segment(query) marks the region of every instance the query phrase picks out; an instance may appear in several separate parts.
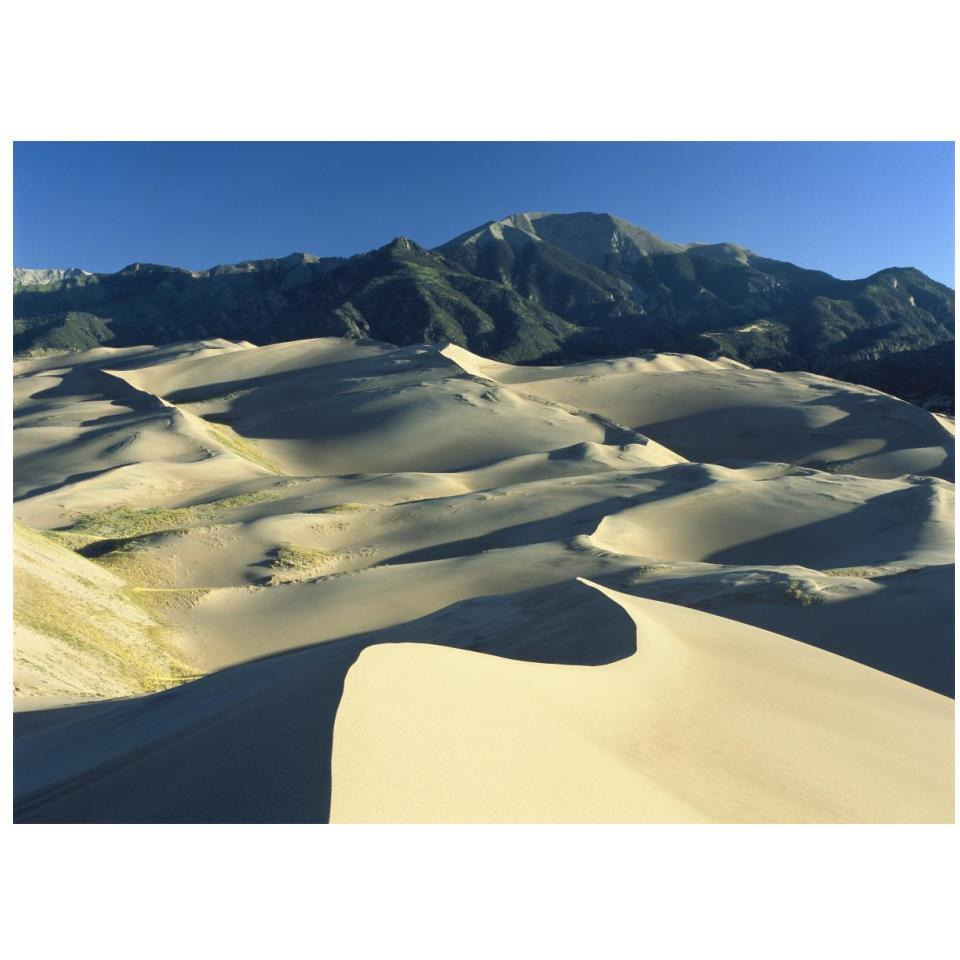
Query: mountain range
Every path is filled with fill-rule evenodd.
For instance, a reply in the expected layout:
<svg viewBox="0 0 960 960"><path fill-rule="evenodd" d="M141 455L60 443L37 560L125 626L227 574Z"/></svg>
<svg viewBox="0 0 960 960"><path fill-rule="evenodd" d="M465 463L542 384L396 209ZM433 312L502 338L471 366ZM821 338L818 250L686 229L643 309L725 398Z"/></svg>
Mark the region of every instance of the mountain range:
<svg viewBox="0 0 960 960"><path fill-rule="evenodd" d="M22 355L222 337L261 345L317 336L347 336L401 345L448 341L504 362L549 364L654 351L684 352L708 358L729 357L753 366L782 371L805 370L872 386L929 408L953 413L954 291L910 267L889 267L860 280L845 280L760 255L735 244L673 244L614 215L524 213L489 222L431 250L401 236L382 248L347 258L320 258L306 253L215 267L201 272L136 262L115 273L16 269L14 275L14 350Z"/></svg>

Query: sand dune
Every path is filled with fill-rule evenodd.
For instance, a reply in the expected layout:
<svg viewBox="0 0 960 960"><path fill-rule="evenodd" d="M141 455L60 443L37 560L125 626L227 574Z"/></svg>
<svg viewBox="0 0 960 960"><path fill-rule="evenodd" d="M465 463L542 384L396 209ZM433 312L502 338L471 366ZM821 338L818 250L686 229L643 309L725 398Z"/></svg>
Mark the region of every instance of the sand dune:
<svg viewBox="0 0 960 960"><path fill-rule="evenodd" d="M951 489L940 481L879 481L853 477L844 483L831 476L779 467L738 470L680 465L641 472L614 472L532 482L490 490L395 504L351 504L330 507L326 491L317 498L296 484L284 489L286 499L235 507L220 524L146 536L101 555L101 561L132 577L143 571L167 588L214 588L194 604L172 614L188 634L204 637L204 656L219 666L281 649L344 635L351 630L391 626L477 593L501 593L587 575L658 566L680 579L692 575L683 564L705 560L713 570L749 565L788 566L773 591L781 603L810 608L828 596L842 602L854 598L851 590L836 595L841 580L821 573L834 592L809 587L793 568L818 571L829 556L829 569L879 567L883 575L952 563ZM935 644L948 654L949 617L940 616L934 625ZM880 617L862 623L865 636L888 637L891 627ZM700 596L692 586L674 591L681 600ZM279 618L285 623L281 634L269 627ZM298 552L299 567L281 560ZM748 605L739 617L752 623ZM318 608L325 610L322 624L314 614Z"/></svg>
<svg viewBox="0 0 960 960"><path fill-rule="evenodd" d="M547 368L515 367L483 360L457 347L447 347L444 353L468 370L486 375L527 394L593 411L652 437L690 460L715 463L738 459L790 462L843 473L882 478L914 473L953 479L953 433L940 417L877 391L806 373L777 373L749 368L730 360L709 361L698 357L672 354L610 360Z"/></svg>
<svg viewBox="0 0 960 960"><path fill-rule="evenodd" d="M678 607L603 591L635 620L638 650L630 657L602 668L523 663L433 646L389 645L366 649L349 673L334 729L332 821L452 822L754 822L939 821L953 817L952 710L947 699L786 638Z"/></svg>
<svg viewBox="0 0 960 960"><path fill-rule="evenodd" d="M941 821L952 816L952 703L947 699L848 660L725 619L575 584L526 595L470 601L406 626L236 666L155 697L60 711L65 717L24 713L17 753L18 819L55 821L301 820L471 821Z"/></svg>
<svg viewBox="0 0 960 960"><path fill-rule="evenodd" d="M645 439L596 415L570 410L564 404L520 394L470 374L433 346L396 348L326 339L292 347L288 344L174 362L168 376L154 364L144 370L126 367L121 376L142 389L153 387L172 403L230 427L291 474L425 470L432 472L462 470L505 458L587 442L643 443ZM448 420L456 413L456 430Z"/></svg>
<svg viewBox="0 0 960 960"><path fill-rule="evenodd" d="M17 820L124 822L230 821L315 822L329 818L333 727L346 672L367 645L428 635L440 643L532 660L549 650L564 663L606 663L635 650L635 632L624 612L577 583L525 596L475 599L392 631L367 634L229 668L153 697L18 714L15 783Z"/></svg>
<svg viewBox="0 0 960 960"><path fill-rule="evenodd" d="M789 636L836 653L943 694L954 696L954 650L946 638L952 628L954 609L953 564L909 570L863 567L843 568L827 573L800 566L763 567L665 563L601 574L602 582L627 593L693 607ZM922 610L924 629L917 630L917 610Z"/></svg>
<svg viewBox="0 0 960 960"><path fill-rule="evenodd" d="M943 820L952 818L953 552L952 423L880 393L808 374L781 374L671 353L540 369L499 364L451 345L406 347L330 338L258 347L218 340L23 360L15 363L15 516L24 529L18 540L16 799L19 820L730 820ZM93 625L82 635L36 616L35 597L50 594L69 620ZM146 692L203 673L210 675L154 694Z"/></svg>
<svg viewBox="0 0 960 960"><path fill-rule="evenodd" d="M199 668L186 661L169 630L163 626L151 604L129 589L121 578L19 523L14 531L14 697L49 706L89 697L108 698L131 696L176 685Z"/></svg>

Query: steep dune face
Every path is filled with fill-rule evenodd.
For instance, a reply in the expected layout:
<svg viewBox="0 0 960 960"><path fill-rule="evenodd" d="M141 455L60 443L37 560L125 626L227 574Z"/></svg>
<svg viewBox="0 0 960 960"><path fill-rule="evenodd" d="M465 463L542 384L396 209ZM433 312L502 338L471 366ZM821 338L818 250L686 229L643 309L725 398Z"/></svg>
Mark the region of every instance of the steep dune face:
<svg viewBox="0 0 960 960"><path fill-rule="evenodd" d="M603 583L630 594L691 607L763 628L839 654L947 696L954 696L954 649L948 638L954 617L953 564L910 569L853 567L824 572L801 566L779 566L660 563L646 564L617 573L607 569L600 577ZM917 610L922 610L924 629L917 629Z"/></svg>
<svg viewBox="0 0 960 960"><path fill-rule="evenodd" d="M335 821L430 822L797 822L945 821L953 818L952 711L948 700L856 664L776 635L697 612L603 590L629 613L637 628L637 653L615 664L593 667L522 663L432 646L389 645L366 649L348 675L334 733L331 819Z"/></svg>
<svg viewBox="0 0 960 960"><path fill-rule="evenodd" d="M325 820L331 812L330 757L334 757L333 815L342 819L934 820L948 818L942 771L953 687L953 485L945 478L954 443L948 422L875 392L808 375L780 374L674 354L548 368L512 367L462 350L327 338L261 347L216 340L154 348L104 349L19 362L15 370L15 515L33 539L17 554L21 610L47 592L98 628L78 659L76 646L19 619L18 720L16 793L20 820ZM184 679L209 675L151 696L146 676ZM151 636L180 667L153 670ZM468 745L459 761L446 758L454 736ZM424 772L431 753L444 763Z"/></svg>
<svg viewBox="0 0 960 960"><path fill-rule="evenodd" d="M125 488L131 473L140 479L131 481L136 489L148 475L159 489L176 487L178 477L197 476L193 486L211 487L217 484L257 478L267 471L255 456L238 456L237 444L197 417L128 381L121 371L109 369L118 363L144 361L164 364L164 353L175 362L183 354L193 356L230 349L218 345L165 350L158 358L142 351L115 351L103 349L70 357L68 363L52 367L52 360L21 363L15 369L15 412L14 491L16 499L32 499L54 492L54 502L75 507L73 492L80 483L101 491L92 501L102 506L116 502L116 492ZM149 469L131 470L148 464Z"/></svg>
<svg viewBox="0 0 960 960"><path fill-rule="evenodd" d="M575 583L511 597L473 599L393 630L370 633L236 666L156 696L59 711L36 711L17 715L22 733L17 742L15 771L16 819L24 821L69 822L316 822L329 819L332 730L346 673L364 647L380 643L417 641L426 636L438 643L532 662L549 656L565 663L606 663L633 652L636 637L628 617L587 588Z"/></svg>

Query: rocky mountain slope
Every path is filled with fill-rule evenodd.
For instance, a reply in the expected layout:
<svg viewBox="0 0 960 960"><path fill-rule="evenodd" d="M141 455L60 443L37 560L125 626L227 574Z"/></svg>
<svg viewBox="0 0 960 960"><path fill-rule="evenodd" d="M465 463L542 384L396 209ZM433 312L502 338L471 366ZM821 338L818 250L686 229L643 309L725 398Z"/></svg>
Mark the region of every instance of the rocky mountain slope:
<svg viewBox="0 0 960 960"><path fill-rule="evenodd" d="M892 267L850 282L756 254L734 244L673 244L610 214L528 214L492 221L430 251L403 237L380 249L346 259L298 255L213 268L202 272L138 263L112 274L87 274L82 271L17 271L14 296L14 346L19 354L221 337L264 344L322 335L371 338L399 345L446 340L502 361L552 363L671 349L711 358L727 356L757 367L818 372L896 392L906 389L912 401L952 411L953 367L941 361L954 337L954 291L912 268ZM899 354L917 374L905 389Z"/></svg>

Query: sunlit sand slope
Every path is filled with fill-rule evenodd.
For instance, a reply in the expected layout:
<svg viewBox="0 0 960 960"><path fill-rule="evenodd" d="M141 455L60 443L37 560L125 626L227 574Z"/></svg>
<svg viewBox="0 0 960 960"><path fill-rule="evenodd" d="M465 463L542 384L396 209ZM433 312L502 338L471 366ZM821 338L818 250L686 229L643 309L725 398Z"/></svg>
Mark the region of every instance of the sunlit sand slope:
<svg viewBox="0 0 960 960"><path fill-rule="evenodd" d="M334 733L332 819L342 821L429 822L618 822L942 822L953 817L952 704L947 699L804 644L709 615L605 590L611 601L623 606L637 626L637 653L623 661L598 667L521 663L437 646L389 645L366 649L348 675Z"/></svg>

